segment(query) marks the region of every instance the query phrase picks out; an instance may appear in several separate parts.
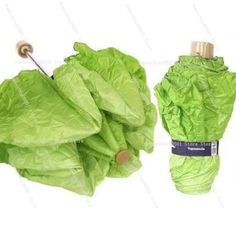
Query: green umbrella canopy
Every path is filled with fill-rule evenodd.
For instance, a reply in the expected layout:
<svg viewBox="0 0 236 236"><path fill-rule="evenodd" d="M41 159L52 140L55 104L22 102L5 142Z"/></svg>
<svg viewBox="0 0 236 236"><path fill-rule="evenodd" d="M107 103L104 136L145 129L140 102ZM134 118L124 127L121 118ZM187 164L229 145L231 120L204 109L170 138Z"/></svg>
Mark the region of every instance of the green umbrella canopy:
<svg viewBox="0 0 236 236"><path fill-rule="evenodd" d="M152 152L153 146L154 127L156 123L156 111L155 106L151 103L149 90L146 84L146 76L144 70L136 59L130 56L126 55L114 48L110 48L98 51L94 51L86 45L81 43L75 43L74 48L79 53L66 59L66 62L70 64L82 65L92 72L100 75L100 79L85 82L87 85L99 109L103 111L104 118L101 132L84 140L83 143L79 144L79 149L87 154L92 152L95 157L109 160L110 164L110 168L108 175L114 177L118 177L127 176L141 166L138 156L139 150L143 150L147 152ZM127 162L122 165L115 163L115 157L118 152L124 149L129 149L132 155ZM98 146L102 147L99 150Z"/></svg>
<svg viewBox="0 0 236 236"><path fill-rule="evenodd" d="M189 142L207 142L216 141L222 138L232 112L235 99L236 81L236 74L229 72L227 67L224 64L223 58L219 57L214 57L209 59L199 56L180 56L178 61L172 66L159 84L155 88L156 95L158 99L158 106L163 125L173 140ZM178 190L185 193L194 194L204 193L209 191L219 168L219 155L201 156L189 156L172 154L170 160L170 170L172 178Z"/></svg>
<svg viewBox="0 0 236 236"><path fill-rule="evenodd" d="M85 178L82 160L77 151L76 141L87 137L100 131L102 122L102 116L93 99L88 89L80 78L70 80L71 87L77 87L77 91L66 91L65 88L68 84L68 80L62 80L57 84L52 80L35 69L34 71L24 71L14 78L3 82L0 87L0 121L1 161L9 164L17 168L22 175L38 181L66 188L80 193L89 194L91 191L91 186L84 188L77 178Z"/></svg>
<svg viewBox="0 0 236 236"><path fill-rule="evenodd" d="M126 55L114 49L107 49L95 52L84 44L75 44L75 49L79 48L83 50L78 55L67 58L67 63L54 70L53 80L37 71L24 71L14 78L6 81L0 86L0 99L2 99L0 110L1 118L0 133L0 161L7 163L15 167L21 175L31 180L51 185L63 187L80 194L93 195L96 186L107 176L116 177L126 177L142 166L139 160L139 150L152 151L153 147L153 132L156 119L156 111L150 100L149 90L146 85L145 74L144 70L134 58ZM129 159L124 163L118 163L117 158L123 152L128 153ZM98 59L100 67L96 64ZM86 64L86 60L91 62Z"/></svg>

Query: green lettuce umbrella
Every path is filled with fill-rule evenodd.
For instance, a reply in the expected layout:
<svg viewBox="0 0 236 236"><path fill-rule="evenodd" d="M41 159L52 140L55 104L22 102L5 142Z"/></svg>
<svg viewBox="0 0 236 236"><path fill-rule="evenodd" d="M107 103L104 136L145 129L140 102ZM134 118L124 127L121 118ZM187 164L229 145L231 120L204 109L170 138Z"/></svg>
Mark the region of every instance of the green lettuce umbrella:
<svg viewBox="0 0 236 236"><path fill-rule="evenodd" d="M94 157L103 159L108 161L110 167L108 175L114 177L123 177L127 176L136 170L141 166L139 159L139 150L143 150L147 152L152 152L153 146L154 127L156 123L156 111L155 106L151 103L149 90L146 84L146 76L144 70L136 59L130 56L126 55L114 48L110 48L98 51L94 51L86 45L81 43L75 43L74 49L80 53L66 59L66 62L70 64L82 65L92 72L100 75L100 78L85 81L99 109L103 111L104 120L103 118L102 132L86 139L78 146L80 150L87 154L92 154ZM126 150L130 150L131 156L126 163L120 165L115 161L116 155L120 150Z"/></svg>
<svg viewBox="0 0 236 236"><path fill-rule="evenodd" d="M176 185L176 189L184 193L191 194L199 194L209 191L219 168L219 157L217 151L217 141L222 138L233 109L233 105L235 100L236 74L230 73L224 63L223 58L219 57L207 58L197 56L180 56L178 61L172 66L159 84L155 88L156 95L158 99L159 112L162 118L163 126L172 138L173 152L170 159L170 170L172 178ZM193 152L193 155L184 155L184 152ZM206 154L207 149L210 153Z"/></svg>
<svg viewBox="0 0 236 236"><path fill-rule="evenodd" d="M153 145L153 132L156 119L156 111L150 100L149 90L146 85L145 73L137 60L114 49L102 50L97 53L83 44L76 44L75 48L80 46L86 54L80 53L83 60L91 60L88 64L79 60L79 55L73 56L67 59L67 64L61 66L55 70L53 76L54 80L36 70L32 71L24 71L14 78L6 81L0 87L0 115L1 119L0 128L0 161L15 166L21 175L31 180L55 186L60 186L80 194L93 195L96 186L107 176L116 177L126 177L142 166L139 159L139 150L152 151ZM99 66L97 66L96 60L99 60ZM98 54L104 51L104 55Z"/></svg>

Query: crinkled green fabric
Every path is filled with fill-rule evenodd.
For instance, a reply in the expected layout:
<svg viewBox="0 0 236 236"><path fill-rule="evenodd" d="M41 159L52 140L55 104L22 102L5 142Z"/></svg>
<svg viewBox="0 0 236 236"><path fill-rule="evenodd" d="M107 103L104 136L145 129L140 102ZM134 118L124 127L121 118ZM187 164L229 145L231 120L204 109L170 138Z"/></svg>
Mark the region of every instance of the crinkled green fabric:
<svg viewBox="0 0 236 236"><path fill-rule="evenodd" d="M159 84L155 88L156 95L158 99L158 105L160 114L162 121L164 127L170 135L172 139L180 141L203 142L218 140L222 138L232 112L235 99L236 79L236 74L229 72L221 57L216 57L209 59L204 58L200 56L180 56L178 61L172 66ZM181 156L172 154L170 160L170 170L172 178L178 190L184 193L193 194L198 194L207 192L210 190L215 177L218 171L220 162L219 156L196 157L192 156Z"/></svg>
<svg viewBox="0 0 236 236"><path fill-rule="evenodd" d="M88 65L79 60L77 55L66 59L67 63L57 68L53 74L54 81L37 71L24 71L14 78L3 82L0 87L0 162L10 164L18 170L19 174L31 180L50 185L62 187L80 194L89 195L93 194L97 185L107 176L112 177L126 177L142 166L139 157L139 150L152 151L153 147L153 134L156 121L156 111L154 106L150 101L149 91L146 85L145 73L137 60L114 49L102 50L98 52L107 52L103 55L99 55L84 44L75 44L83 49L83 60L90 60ZM115 162L116 153L128 149L131 153L128 161L122 165ZM95 69L96 60L100 60L100 68ZM87 53L91 53L87 59ZM106 74L102 73L106 70Z"/></svg>
<svg viewBox="0 0 236 236"><path fill-rule="evenodd" d="M102 119L101 115L90 93L83 82L78 76L76 80L72 76L69 79L64 77L56 83L48 77L42 74L38 70L33 71L23 71L13 79L4 81L0 87L0 143L10 144L22 147L29 147L58 144L82 139L96 133L100 130ZM77 88L76 91L70 90L66 90L69 82L71 87ZM75 72L74 77L75 75L80 72Z"/></svg>
<svg viewBox="0 0 236 236"><path fill-rule="evenodd" d="M24 71L14 78L3 82L0 87L0 121L1 161L16 167L21 175L30 179L51 185L60 186L78 193L90 195L93 193L95 185L103 179L104 174L101 169L97 161L95 165L89 164L93 161L88 158L84 161L82 156L78 153L76 141L87 137L100 131L102 122L102 116L93 99L89 91L83 82L77 75L80 72L75 70L72 76L60 78L55 82L35 69L34 71ZM91 171L91 176L87 178L83 165L87 163ZM68 84L72 89L68 90ZM77 88L75 92L72 88Z"/></svg>
<svg viewBox="0 0 236 236"><path fill-rule="evenodd" d="M87 68L90 72L100 76L95 80L93 75L90 80L84 80L92 95L99 109L103 111L103 123L101 132L84 140L82 144L78 144L78 148L86 153L90 153L98 159L104 159L108 161L110 167L107 176L114 177L126 177L142 166L139 160L139 150L143 150L147 152L152 152L153 148L154 130L156 122L156 110L150 99L150 92L146 84L146 75L144 70L136 59L130 56L126 55L114 48L110 48L98 51L94 51L85 44L81 43L75 43L74 49L80 53L69 57L65 61L71 65L82 66ZM131 155L127 163L120 165L115 162L115 157L118 152L125 149L131 150Z"/></svg>
<svg viewBox="0 0 236 236"><path fill-rule="evenodd" d="M103 115L103 121L101 131L97 134L89 137L81 141L78 145L78 149L81 154L85 156L90 156L94 158L98 161L103 160L104 162L104 167L107 171L105 176L112 177L127 177L135 171L141 167L141 163L139 159L139 152L127 143L123 129L123 125L111 119L111 117ZM127 162L122 164L118 164L115 159L117 153L123 150L129 150L131 154Z"/></svg>

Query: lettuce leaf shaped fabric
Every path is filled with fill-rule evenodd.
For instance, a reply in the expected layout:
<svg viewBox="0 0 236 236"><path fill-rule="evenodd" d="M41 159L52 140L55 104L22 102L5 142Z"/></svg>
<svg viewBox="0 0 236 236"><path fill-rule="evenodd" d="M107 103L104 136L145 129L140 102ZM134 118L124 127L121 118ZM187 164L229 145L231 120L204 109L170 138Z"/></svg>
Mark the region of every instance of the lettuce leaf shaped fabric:
<svg viewBox="0 0 236 236"><path fill-rule="evenodd" d="M73 90L69 93L65 93L64 89L68 82L67 80L61 81L57 84L48 77L42 74L38 70L32 71L24 71L12 79L4 81L1 85L0 90L0 142L24 147L29 147L58 144L82 139L96 133L100 130L102 119L101 115L90 93L84 84L79 78L75 81L70 81L72 87L77 86L77 93L73 95Z"/></svg>
<svg viewBox="0 0 236 236"><path fill-rule="evenodd" d="M80 53L69 57L65 61L70 65L83 66L92 73L88 80L84 80L92 95L98 107L103 112L103 122L101 132L86 139L80 144L78 144L78 149L87 155L89 154L98 159L103 159L107 161L110 167L107 176L114 177L126 177L136 170L140 168L141 164L139 160L139 151L143 150L149 153L153 151L154 129L156 122L156 110L154 104L151 103L150 92L146 83L146 75L143 68L136 59L121 52L114 48L110 48L97 51L93 50L83 43L75 43L74 49ZM116 155L121 151L127 149L131 152L130 157L128 161L121 165L115 161ZM65 72L60 73L65 74Z"/></svg>
<svg viewBox="0 0 236 236"><path fill-rule="evenodd" d="M93 194L97 185L107 176L112 177L126 177L141 167L141 163L139 159L139 150L152 151L154 127L156 122L156 110L150 99L149 89L146 84L145 72L136 59L122 53L115 49L107 49L95 52L84 44L75 44L75 48L81 48L81 54L67 58L67 63L57 68L53 74L54 80L36 70L20 72L15 78L3 82L0 87L0 132L0 162L10 164L18 170L19 174L31 180L50 185L62 187L80 194L89 195ZM123 164L117 162L117 155L124 150L128 151L129 159ZM100 60L100 66L97 66L96 60ZM91 61L86 65L82 60Z"/></svg>
<svg viewBox="0 0 236 236"><path fill-rule="evenodd" d="M217 57L207 59L200 56L180 56L178 61L172 66L159 84L155 88L156 95L158 99L158 106L163 125L173 140L193 142L209 142L221 139L232 113L236 89L236 74L230 73L224 63L223 58ZM207 192L210 190L215 177L218 171L220 162L218 155L210 156L188 156L172 154L170 160L170 170L172 178L176 185L176 189L184 193L191 194L198 194Z"/></svg>
<svg viewBox="0 0 236 236"><path fill-rule="evenodd" d="M60 186L78 193L90 195L94 192L94 182L99 181L104 175L100 170L99 166L89 163L93 162L88 159L84 160L78 153L77 148L76 141L87 137L100 131L102 121L102 117L90 93L80 78L75 81L71 79L70 84L71 87L78 87L75 95L72 90L68 94L65 89L68 82L67 80L62 80L57 84L48 77L36 70L34 71L24 71L14 78L10 80L6 80L0 87L0 117L1 121L0 126L1 156L0 161L16 167L21 175L33 180L52 185ZM83 167L83 161L88 162L87 167L91 169L91 175L96 171L96 180L92 180L93 176L88 178Z"/></svg>

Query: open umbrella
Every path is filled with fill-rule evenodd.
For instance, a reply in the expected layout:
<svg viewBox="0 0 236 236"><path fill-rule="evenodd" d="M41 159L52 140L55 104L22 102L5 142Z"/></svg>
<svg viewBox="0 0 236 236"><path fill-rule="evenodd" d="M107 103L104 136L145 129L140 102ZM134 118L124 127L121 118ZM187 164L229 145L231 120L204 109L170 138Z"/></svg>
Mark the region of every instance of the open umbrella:
<svg viewBox="0 0 236 236"><path fill-rule="evenodd" d="M151 103L149 90L146 84L146 76L144 70L136 59L130 56L126 55L114 48L110 48L98 51L94 51L86 45L81 43L75 43L74 48L79 53L66 59L66 62L70 64L78 64L95 73L100 75L100 79L88 81L84 80L92 95L99 109L103 111L103 122L101 132L86 139L82 143L78 145L79 149L84 153L94 155L95 157L107 160L110 166L108 175L114 177L126 177L141 166L138 156L139 150L143 150L147 152L152 152L153 146L154 127L156 122L156 111L155 106ZM130 158L126 161L125 155L128 158L128 153L123 152L126 150L130 151Z"/></svg>
<svg viewBox="0 0 236 236"><path fill-rule="evenodd" d="M28 179L55 186L60 186L80 194L93 195L96 186L107 176L118 177L127 177L141 166L139 159L139 150L152 151L153 145L153 132L156 119L156 112L154 106L150 101L149 91L146 85L145 72L137 60L114 49L101 50L96 53L84 44L75 44L75 48L81 48L81 54L69 57L67 63L54 70L52 80L32 57L32 46L25 42L21 42L18 46L18 53L23 57L30 57L43 73L37 70L31 71L24 71L14 78L6 81L0 86L2 104L0 111L2 121L0 125L1 161L16 167L19 173Z"/></svg>
<svg viewBox="0 0 236 236"><path fill-rule="evenodd" d="M184 193L193 194L199 194L209 191L219 168L218 143L222 137L231 115L235 99L236 85L236 74L229 72L225 65L222 57L213 57L213 45L209 43L195 42L192 45L192 56L180 56L178 61L170 68L164 78L155 88L160 113L163 125L172 138L172 154L170 160L170 170L172 178L178 190Z"/></svg>

